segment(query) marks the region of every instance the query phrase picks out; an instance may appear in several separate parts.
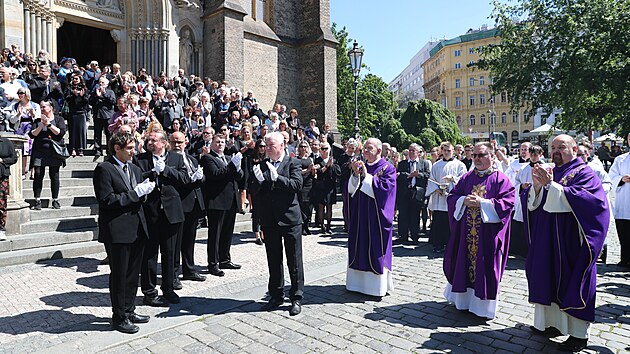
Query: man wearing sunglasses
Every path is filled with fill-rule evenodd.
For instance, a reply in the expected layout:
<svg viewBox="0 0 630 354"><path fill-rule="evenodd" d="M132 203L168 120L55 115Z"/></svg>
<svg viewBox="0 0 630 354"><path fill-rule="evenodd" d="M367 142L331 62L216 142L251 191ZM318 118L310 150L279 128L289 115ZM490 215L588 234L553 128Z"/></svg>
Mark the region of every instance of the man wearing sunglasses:
<svg viewBox="0 0 630 354"><path fill-rule="evenodd" d="M491 319L495 317L499 291L499 284L507 259L510 233L509 222L515 201L515 190L507 175L493 167L494 151L490 143L482 142L475 144L472 155L475 168L462 176L447 198L451 235L444 254L443 269L448 282L444 293L447 300L452 303L460 310L467 310L482 318Z"/></svg>

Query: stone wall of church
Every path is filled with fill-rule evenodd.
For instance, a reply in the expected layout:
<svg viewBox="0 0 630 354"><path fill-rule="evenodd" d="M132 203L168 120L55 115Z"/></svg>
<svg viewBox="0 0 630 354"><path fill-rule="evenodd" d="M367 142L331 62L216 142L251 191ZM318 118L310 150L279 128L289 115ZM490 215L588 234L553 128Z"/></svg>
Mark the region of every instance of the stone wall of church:
<svg viewBox="0 0 630 354"><path fill-rule="evenodd" d="M279 70L278 65L278 53L277 42L263 39L246 34L244 45L245 50L244 77L244 82L243 91L253 90L262 109L271 109L278 98L278 89L279 83L278 74Z"/></svg>

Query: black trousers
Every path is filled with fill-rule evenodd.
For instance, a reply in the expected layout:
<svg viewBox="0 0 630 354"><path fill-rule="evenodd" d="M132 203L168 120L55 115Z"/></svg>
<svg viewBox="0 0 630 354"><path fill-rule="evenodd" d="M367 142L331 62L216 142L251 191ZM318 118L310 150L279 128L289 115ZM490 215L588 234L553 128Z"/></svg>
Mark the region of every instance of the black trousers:
<svg viewBox="0 0 630 354"><path fill-rule="evenodd" d="M209 267L214 267L221 263L231 262L230 251L236 216L236 206L234 206L229 210L217 210L213 209L207 210L208 222L208 243L207 247Z"/></svg>
<svg viewBox="0 0 630 354"><path fill-rule="evenodd" d="M303 298L304 288L304 269L303 269L301 225L293 225L295 226L277 227L279 226L267 227L263 226L263 231L265 235L265 246L269 271L269 276L268 291L272 298L279 299L284 299L284 277L283 254L283 240L291 284L289 292L290 301L300 300Z"/></svg>
<svg viewBox="0 0 630 354"><path fill-rule="evenodd" d="M98 151L102 151L102 136L104 132L106 140L105 150L107 150L107 143L109 139L110 134L108 128L108 120L98 118L94 116L94 139L93 137L94 143L94 150Z"/></svg>
<svg viewBox="0 0 630 354"><path fill-rule="evenodd" d="M431 227L430 238L430 243L439 248L444 247L448 242L451 236L449 220L448 219L448 213L445 211L433 211L433 219Z"/></svg>
<svg viewBox="0 0 630 354"><path fill-rule="evenodd" d="M161 289L164 294L173 293L174 269L174 256L177 236L181 223L171 224L166 220L166 216L164 214L157 223L152 223L148 225L149 231L149 238L145 245L141 273L141 285L142 291L145 295L153 297L159 295L156 289L157 285L157 265L158 251L161 255L161 268L162 274L161 285Z"/></svg>
<svg viewBox="0 0 630 354"><path fill-rule="evenodd" d="M301 201L300 203L300 207L302 215L302 223L303 221L302 228L304 230L309 230L309 223L311 219L313 210L313 203L312 205L310 201Z"/></svg>
<svg viewBox="0 0 630 354"><path fill-rule="evenodd" d="M115 325L120 323L135 311L135 301L138 285L138 279L142 263L144 246L146 238L143 232L139 232L138 238L135 242L130 244L112 243L107 243L107 247L110 260L109 265L110 269L109 284L109 288L113 314L112 319Z"/></svg>
<svg viewBox="0 0 630 354"><path fill-rule="evenodd" d="M51 193L53 199L57 199L59 195L60 187L60 166L48 166L49 172L49 177L51 181ZM35 198L40 198L43 186L43 182L45 171L46 166L34 166L34 174L33 189Z"/></svg>
<svg viewBox="0 0 630 354"><path fill-rule="evenodd" d="M190 213L185 213L185 220L181 225L178 233L175 250L174 271L175 276L182 275L189 275L195 272L194 269L194 250L197 233L197 227L199 220L203 213L198 203L195 203L194 209Z"/></svg>
<svg viewBox="0 0 630 354"><path fill-rule="evenodd" d="M615 219L616 228L620 244L621 262L623 265L630 266L630 232L627 230L630 230L630 220L622 219Z"/></svg>
<svg viewBox="0 0 630 354"><path fill-rule="evenodd" d="M528 249L528 244L527 235L524 234L524 223L511 219L510 240L510 244L509 255L516 255L525 258L527 257Z"/></svg>
<svg viewBox="0 0 630 354"><path fill-rule="evenodd" d="M398 236L403 240L408 240L410 237L414 242L418 240L420 228L420 218L421 210L423 205L418 202L412 196L411 193L407 194L399 204L398 221Z"/></svg>

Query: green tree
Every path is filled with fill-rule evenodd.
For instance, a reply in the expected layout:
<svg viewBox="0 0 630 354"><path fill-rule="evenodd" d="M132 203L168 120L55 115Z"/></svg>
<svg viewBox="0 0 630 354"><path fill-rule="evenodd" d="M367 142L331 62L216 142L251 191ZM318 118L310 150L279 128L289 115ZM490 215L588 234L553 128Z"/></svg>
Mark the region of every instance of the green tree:
<svg viewBox="0 0 630 354"><path fill-rule="evenodd" d="M454 144L467 142L461 134L458 127L453 113L438 103L427 99L423 99L410 102L405 110L401 111L399 119L393 119L384 125L383 133L385 140L401 148L407 147L412 143L417 143L427 148L438 145L443 141L449 141Z"/></svg>
<svg viewBox="0 0 630 354"><path fill-rule="evenodd" d="M364 137L381 137L380 132L385 121L392 119L396 104L392 94L388 89L387 85L379 76L369 73L360 78L358 89L358 110L360 135ZM354 118L355 114L354 93L354 81L347 52L352 48L352 40L345 28L339 29L334 22L331 29L339 44L337 48L337 96L338 128L344 139L354 136ZM367 69L365 63L362 68Z"/></svg>
<svg viewBox="0 0 630 354"><path fill-rule="evenodd" d="M555 108L562 108L563 112L557 120L563 129L575 129L586 132L592 129L630 131L630 121L626 118L630 109L630 0L519 0L513 5L507 5L495 0L493 17L501 34L501 43L483 48L478 66L490 70L494 79L492 86L494 92L509 92L513 108L525 106L533 110L543 108L545 112L551 112Z"/></svg>

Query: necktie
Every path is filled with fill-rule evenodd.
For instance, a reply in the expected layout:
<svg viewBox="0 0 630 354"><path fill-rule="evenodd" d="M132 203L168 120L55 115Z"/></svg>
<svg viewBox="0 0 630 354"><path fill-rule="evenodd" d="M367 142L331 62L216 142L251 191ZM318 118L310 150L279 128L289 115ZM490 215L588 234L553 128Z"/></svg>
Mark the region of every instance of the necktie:
<svg viewBox="0 0 630 354"><path fill-rule="evenodd" d="M223 156L222 154L221 159L224 163L225 164L227 165L227 161L224 154Z"/></svg>
<svg viewBox="0 0 630 354"><path fill-rule="evenodd" d="M131 186L131 178L129 169L127 164L124 164L122 168Z"/></svg>
<svg viewBox="0 0 630 354"><path fill-rule="evenodd" d="M412 172L416 170L416 161L414 160L413 159L410 163L410 172ZM410 186L408 187L412 188L415 187L415 177L413 177L410 182Z"/></svg>
<svg viewBox="0 0 630 354"><path fill-rule="evenodd" d="M190 177L193 174L192 167L188 158L189 157L184 154L182 154L183 160L187 171Z"/></svg>

